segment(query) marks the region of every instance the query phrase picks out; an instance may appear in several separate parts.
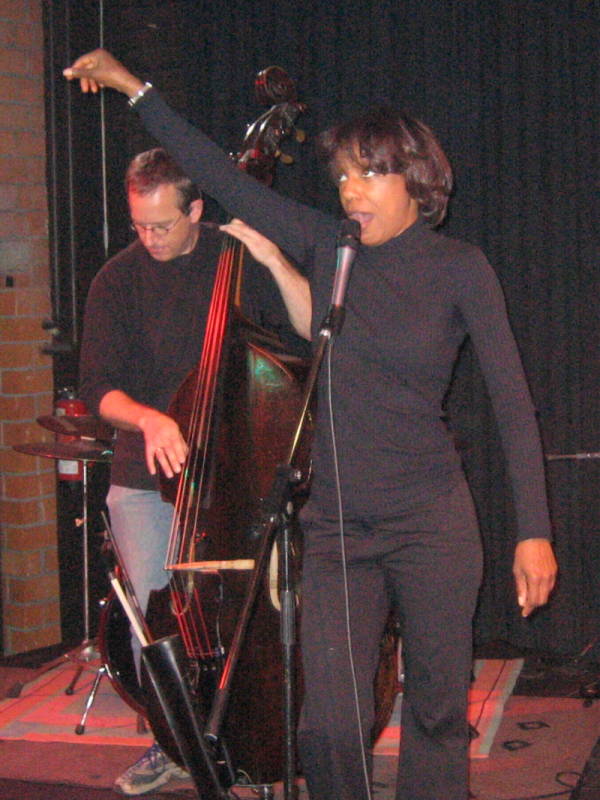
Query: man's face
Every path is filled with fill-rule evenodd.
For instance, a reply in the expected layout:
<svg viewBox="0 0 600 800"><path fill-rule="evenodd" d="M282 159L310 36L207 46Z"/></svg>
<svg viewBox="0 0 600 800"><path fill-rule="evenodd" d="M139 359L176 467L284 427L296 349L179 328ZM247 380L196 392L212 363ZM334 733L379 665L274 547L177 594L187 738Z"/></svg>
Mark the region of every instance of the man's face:
<svg viewBox="0 0 600 800"><path fill-rule="evenodd" d="M162 184L154 192L142 195L130 190L128 197L131 220L142 243L152 257L159 261L168 261L192 251L198 238L198 225L203 209L202 199L193 201L188 214L183 213L179 206L179 196L174 184Z"/></svg>

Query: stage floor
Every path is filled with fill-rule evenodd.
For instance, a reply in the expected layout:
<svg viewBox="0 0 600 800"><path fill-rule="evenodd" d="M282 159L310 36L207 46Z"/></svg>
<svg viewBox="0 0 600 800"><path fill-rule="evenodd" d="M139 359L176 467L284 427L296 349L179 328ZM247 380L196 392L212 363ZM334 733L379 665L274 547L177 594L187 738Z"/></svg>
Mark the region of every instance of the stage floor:
<svg viewBox="0 0 600 800"><path fill-rule="evenodd" d="M579 686L595 678L594 665L547 663L537 658L526 661L493 658L478 661L469 718L479 734L473 742L471 754L471 793L478 800L527 800L534 797L561 797L570 800L600 800L599 754L600 699L586 704L579 694ZM0 740L0 797L4 800L106 800L117 797L111 788L114 778L141 755L151 736L137 733L135 713L120 698L106 677L101 682L99 695L91 709L83 736L74 733L94 678L95 663L82 676L72 697L63 693L72 675L73 666L67 663L41 674L34 669L0 667ZM393 800L398 748L400 701L375 748L374 800ZM148 798L193 798L197 796L192 784L179 782L168 785ZM248 787L236 789L239 798L257 798ZM298 800L308 800L300 779ZM275 800L283 798L282 786L275 785ZM6 697L16 686L21 689L18 697Z"/></svg>

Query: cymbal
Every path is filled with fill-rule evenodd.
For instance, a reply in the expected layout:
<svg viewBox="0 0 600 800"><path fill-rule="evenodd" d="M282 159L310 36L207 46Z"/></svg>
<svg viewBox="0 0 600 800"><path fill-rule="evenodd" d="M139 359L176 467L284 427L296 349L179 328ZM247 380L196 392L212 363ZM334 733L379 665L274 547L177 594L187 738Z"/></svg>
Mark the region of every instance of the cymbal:
<svg viewBox="0 0 600 800"><path fill-rule="evenodd" d="M32 455L57 459L104 462L110 462L112 455L112 450L106 443L86 440L75 440L71 442L49 442L27 443L20 445L13 445L13 449L21 453Z"/></svg>
<svg viewBox="0 0 600 800"><path fill-rule="evenodd" d="M112 439L112 427L93 415L70 416L66 415L45 415L37 418L37 422L44 428L59 434L96 439L110 442Z"/></svg>

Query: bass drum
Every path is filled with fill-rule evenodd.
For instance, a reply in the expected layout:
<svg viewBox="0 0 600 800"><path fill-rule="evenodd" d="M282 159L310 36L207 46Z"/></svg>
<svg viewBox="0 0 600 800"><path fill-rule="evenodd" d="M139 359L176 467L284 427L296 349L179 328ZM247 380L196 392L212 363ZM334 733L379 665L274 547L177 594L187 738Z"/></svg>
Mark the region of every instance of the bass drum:
<svg viewBox="0 0 600 800"><path fill-rule="evenodd" d="M111 590L104 604L100 617L98 635L98 644L102 662L106 669L107 676L120 697L137 713L147 717L144 695L139 683L135 667L131 645L131 637L129 621L114 590Z"/></svg>
<svg viewBox="0 0 600 800"><path fill-rule="evenodd" d="M98 640L101 657L112 685L124 701L137 713L148 718L143 690L139 684L132 654L129 621L114 591L110 591L102 611L99 625ZM398 679L398 646L399 638L397 622L394 616L390 615L381 643L379 666L374 683L375 705L375 719L372 731L372 743L377 740L389 722L400 686ZM179 761L176 753L172 753L169 746L170 755Z"/></svg>

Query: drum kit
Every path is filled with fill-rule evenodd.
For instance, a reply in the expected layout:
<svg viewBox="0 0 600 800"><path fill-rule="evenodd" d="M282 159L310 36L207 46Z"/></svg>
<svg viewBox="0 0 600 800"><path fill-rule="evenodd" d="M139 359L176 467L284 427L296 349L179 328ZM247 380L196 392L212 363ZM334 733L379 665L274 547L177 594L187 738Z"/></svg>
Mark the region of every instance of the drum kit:
<svg viewBox="0 0 600 800"><path fill-rule="evenodd" d="M82 502L82 513L76 524L82 528L83 570L83 609L84 637L80 645L65 656L45 666L43 672L63 662L65 657L77 664L75 674L65 692L71 695L86 663L95 659L97 655L95 641L90 638L89 556L88 543L89 536L88 515L89 466L94 463L110 463L112 456L112 428L93 415L72 416L64 415L45 415L37 418L37 422L45 429L54 432L58 440L27 443L12 446L15 451L34 456L53 459L58 462L77 463L81 466ZM76 728L76 733L80 734L84 732L85 721L90 703L88 703L82 721Z"/></svg>

